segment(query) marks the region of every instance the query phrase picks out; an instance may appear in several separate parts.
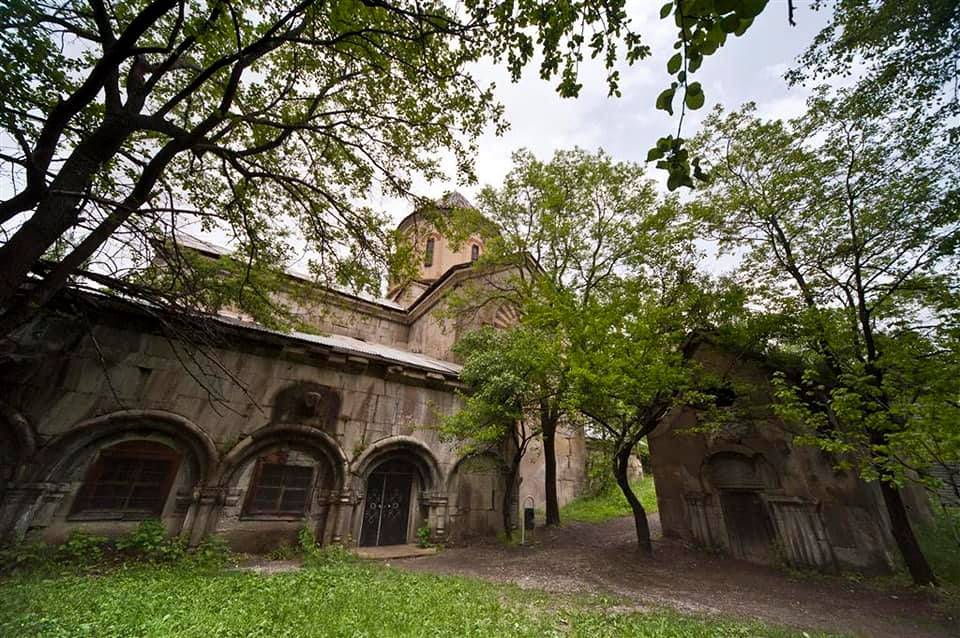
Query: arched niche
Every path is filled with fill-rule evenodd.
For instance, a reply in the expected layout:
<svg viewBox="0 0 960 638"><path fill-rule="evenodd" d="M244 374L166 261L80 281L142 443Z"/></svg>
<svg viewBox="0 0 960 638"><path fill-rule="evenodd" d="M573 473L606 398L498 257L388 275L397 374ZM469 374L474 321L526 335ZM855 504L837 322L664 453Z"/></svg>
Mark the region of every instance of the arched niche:
<svg viewBox="0 0 960 638"><path fill-rule="evenodd" d="M258 430L236 444L224 458L218 482L224 495L213 531L226 537L234 549L254 553L264 553L283 544L295 545L300 529L310 527L319 540L327 538L329 528L333 521L333 511L344 481L346 460L342 450L334 439L315 427L290 424L272 424Z"/></svg>
<svg viewBox="0 0 960 638"><path fill-rule="evenodd" d="M82 528L95 534L116 535L130 531L146 518L159 518L171 534L179 533L193 501L194 492L212 472L218 456L210 438L197 426L181 416L161 411L130 410L113 413L81 422L43 448L38 454L32 478L36 483L59 486L33 511L31 525L43 529L44 539L55 541L64 539L73 529ZM112 483L114 491L125 493L127 500L113 502L90 497ZM160 492L158 507L139 507L136 494Z"/></svg>
<svg viewBox="0 0 960 638"><path fill-rule="evenodd" d="M454 540L460 540L472 536L486 536L495 535L503 529L503 499L506 488L506 468L503 460L492 454L478 454L464 457L457 462L450 474L447 484L449 537Z"/></svg>
<svg viewBox="0 0 960 638"><path fill-rule="evenodd" d="M434 455L422 442L407 436L396 436L381 440L371 446L354 461L352 472L362 497L355 514L353 533L360 546L390 545L414 542L417 527L429 524L435 533L443 530L436 493L444 486L443 476Z"/></svg>
<svg viewBox="0 0 960 638"><path fill-rule="evenodd" d="M775 472L760 454L742 446L728 446L715 452L705 459L700 477L707 491L716 495L722 524L722 533L727 539L726 545L733 556L756 563L769 564L776 562L774 543L776 531L765 497L766 493L776 489L778 482Z"/></svg>

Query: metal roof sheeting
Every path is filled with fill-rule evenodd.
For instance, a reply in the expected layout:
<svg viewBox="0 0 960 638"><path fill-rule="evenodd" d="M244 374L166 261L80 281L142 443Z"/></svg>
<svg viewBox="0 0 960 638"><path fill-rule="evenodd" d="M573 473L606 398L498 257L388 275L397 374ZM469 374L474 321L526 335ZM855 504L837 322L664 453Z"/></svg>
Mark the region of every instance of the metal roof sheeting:
<svg viewBox="0 0 960 638"><path fill-rule="evenodd" d="M321 335L292 331L288 333L271 329L256 323L228 316L220 315L216 319L225 324L277 335L328 347L347 354L372 357L450 376L458 376L463 367L455 363L381 344L373 343L342 335L331 334Z"/></svg>

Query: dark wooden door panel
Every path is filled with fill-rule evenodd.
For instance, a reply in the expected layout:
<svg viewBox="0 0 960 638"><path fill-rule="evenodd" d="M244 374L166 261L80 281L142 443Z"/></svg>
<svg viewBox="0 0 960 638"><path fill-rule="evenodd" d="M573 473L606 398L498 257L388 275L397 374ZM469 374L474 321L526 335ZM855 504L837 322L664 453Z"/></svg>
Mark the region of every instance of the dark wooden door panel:
<svg viewBox="0 0 960 638"><path fill-rule="evenodd" d="M385 476L375 473L368 478L361 530L360 546L373 546L378 544L381 507Z"/></svg>
<svg viewBox="0 0 960 638"><path fill-rule="evenodd" d="M721 493L721 504L733 555L754 562L770 564L773 560L771 525L762 500L758 493L750 491L727 491Z"/></svg>

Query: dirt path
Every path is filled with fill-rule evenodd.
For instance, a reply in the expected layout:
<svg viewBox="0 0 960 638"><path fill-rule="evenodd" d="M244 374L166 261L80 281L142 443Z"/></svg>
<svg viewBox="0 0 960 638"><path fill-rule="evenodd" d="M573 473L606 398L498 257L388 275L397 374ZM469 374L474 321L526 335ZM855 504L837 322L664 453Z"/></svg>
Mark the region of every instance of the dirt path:
<svg viewBox="0 0 960 638"><path fill-rule="evenodd" d="M639 609L666 606L685 612L757 619L771 624L886 638L960 636L960 624L949 618L926 595L908 591L896 592L871 590L861 585L835 579L793 578L777 570L692 550L675 541L657 541L653 558L643 558L634 552L632 520L619 519L601 525L569 524L559 529L539 530L536 547L505 546L495 542L447 549L437 555L390 562L395 566L417 571L465 575L555 592L614 594L631 602L629 607ZM659 517L650 517L655 539L659 537Z"/></svg>

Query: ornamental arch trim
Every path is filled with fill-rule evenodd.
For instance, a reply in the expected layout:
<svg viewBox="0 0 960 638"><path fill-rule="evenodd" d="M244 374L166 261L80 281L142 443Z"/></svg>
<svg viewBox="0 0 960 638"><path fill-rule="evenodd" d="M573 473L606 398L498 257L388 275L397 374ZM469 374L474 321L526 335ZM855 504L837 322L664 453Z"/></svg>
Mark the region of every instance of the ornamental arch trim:
<svg viewBox="0 0 960 638"><path fill-rule="evenodd" d="M40 450L32 479L42 482L55 481L56 476L76 464L84 452L101 449L117 441L142 436L161 435L182 446L190 455L190 461L195 465L197 482L202 484L218 465L219 455L211 438L193 422L178 414L156 410L123 410L82 421L55 439Z"/></svg>
<svg viewBox="0 0 960 638"><path fill-rule="evenodd" d="M352 473L365 481L376 467L382 462L397 456L401 456L411 461L421 475L423 489L429 491L443 489L446 485L446 479L433 453L422 441L406 435L397 435L378 440L363 451L352 463Z"/></svg>
<svg viewBox="0 0 960 638"><path fill-rule="evenodd" d="M216 481L223 487L235 481L237 475L252 458L278 447L287 446L316 453L328 462L334 473L334 488L343 486L347 471L347 458L340 446L334 438L318 429L310 426L289 424L266 425L255 431L234 445L224 457Z"/></svg>

